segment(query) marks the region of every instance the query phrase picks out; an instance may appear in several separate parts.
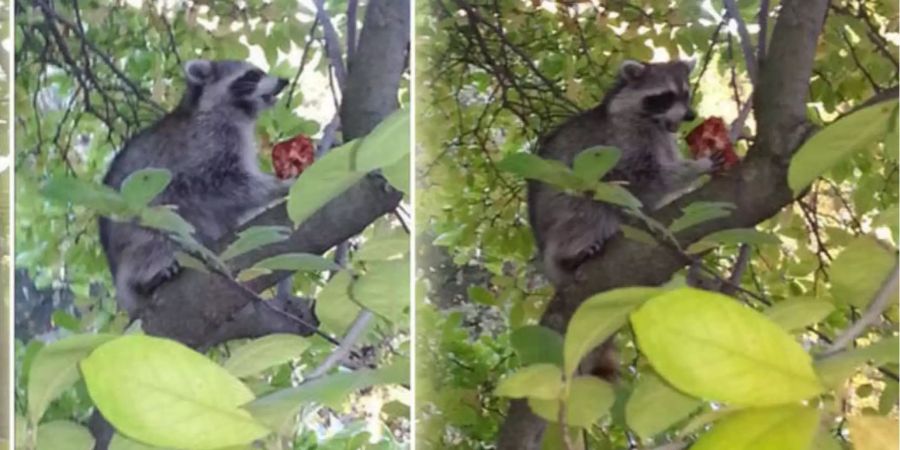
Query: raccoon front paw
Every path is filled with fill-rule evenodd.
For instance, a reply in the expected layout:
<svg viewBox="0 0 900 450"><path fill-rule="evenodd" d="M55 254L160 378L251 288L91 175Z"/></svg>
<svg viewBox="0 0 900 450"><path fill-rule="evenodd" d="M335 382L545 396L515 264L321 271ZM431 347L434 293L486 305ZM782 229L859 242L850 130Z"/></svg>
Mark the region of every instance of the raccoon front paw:
<svg viewBox="0 0 900 450"><path fill-rule="evenodd" d="M148 294L153 292L160 286L176 277L181 272L182 267L177 260L173 260L173 263L156 274L148 281L138 286L138 290L144 294Z"/></svg>
<svg viewBox="0 0 900 450"><path fill-rule="evenodd" d="M565 270L569 272L574 272L587 261L598 255L603 250L603 242L599 241L595 241L591 245L577 253L576 255L570 258L565 258L560 261L560 266Z"/></svg>
<svg viewBox="0 0 900 450"><path fill-rule="evenodd" d="M716 151L711 153L709 157L711 164L711 173L717 173L722 172L726 167L728 161L727 159L727 155L725 151Z"/></svg>

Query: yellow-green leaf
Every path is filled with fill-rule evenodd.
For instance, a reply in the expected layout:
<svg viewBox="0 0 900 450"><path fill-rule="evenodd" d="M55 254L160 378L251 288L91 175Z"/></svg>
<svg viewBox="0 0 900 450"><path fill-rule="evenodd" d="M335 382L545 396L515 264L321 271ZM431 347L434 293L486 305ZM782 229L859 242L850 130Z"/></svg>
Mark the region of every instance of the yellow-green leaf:
<svg viewBox="0 0 900 450"><path fill-rule="evenodd" d="M802 297L793 298L777 303L763 311L770 319L787 331L794 331L803 329L807 326L817 323L825 319L830 313L834 311L834 305L828 302L814 298Z"/></svg>
<svg viewBox="0 0 900 450"><path fill-rule="evenodd" d="M125 435L149 444L183 449L210 450L227 446L245 444L267 435L269 431L239 407L255 398L251 391L223 368L200 354L174 341L141 335L130 335L115 339L99 347L81 362L81 369L92 400L109 422Z"/></svg>
<svg viewBox="0 0 900 450"><path fill-rule="evenodd" d="M761 314L724 295L690 288L681 288L655 297L631 315L631 320L641 351L647 356L657 373L681 391L702 399L747 406L764 406L804 400L821 392L823 388L813 370L811 358L789 334Z"/></svg>
<svg viewBox="0 0 900 450"><path fill-rule="evenodd" d="M300 336L289 334L272 334L251 341L236 349L222 366L237 377L244 377L256 374L271 367L284 363L301 355L311 344L308 340Z"/></svg>
<svg viewBox="0 0 900 450"><path fill-rule="evenodd" d="M868 416L855 416L849 418L850 439L852 440L854 450L899 450L898 442L900 442L900 432L897 419L892 417Z"/></svg>
<svg viewBox="0 0 900 450"><path fill-rule="evenodd" d="M643 373L637 383L625 406L625 416L627 425L642 438L649 439L687 417L701 406L701 401L680 392L664 381L653 372Z"/></svg>
<svg viewBox="0 0 900 450"><path fill-rule="evenodd" d="M588 376L581 376L573 379L570 384L568 397L566 401L566 422L568 426L585 428L589 427L609 411L615 399L613 390L610 384L596 377ZM559 399L540 399L529 396L528 403L534 413L550 422L559 422Z"/></svg>
<svg viewBox="0 0 900 450"><path fill-rule="evenodd" d="M719 421L690 448L693 450L809 450L817 430L820 412L812 408L790 405L763 408L753 408L734 412Z"/></svg>
<svg viewBox="0 0 900 450"><path fill-rule="evenodd" d="M500 381L495 391L495 395L504 397L519 398L535 398L552 400L558 399L562 392L562 373L557 365L550 364L537 364L524 367Z"/></svg>
<svg viewBox="0 0 900 450"><path fill-rule="evenodd" d="M583 357L595 347L599 345L627 322L628 314L650 298L663 291L656 288L633 287L617 289L601 293L593 296L579 306L569 323L565 336L564 349L565 373L570 375L574 373Z"/></svg>
<svg viewBox="0 0 900 450"><path fill-rule="evenodd" d="M897 263L897 258L895 254L884 247L872 236L860 236L841 252L833 262L831 268L831 293L836 301L862 308L866 307L873 299ZM894 297L893 304L897 304L897 296Z"/></svg>

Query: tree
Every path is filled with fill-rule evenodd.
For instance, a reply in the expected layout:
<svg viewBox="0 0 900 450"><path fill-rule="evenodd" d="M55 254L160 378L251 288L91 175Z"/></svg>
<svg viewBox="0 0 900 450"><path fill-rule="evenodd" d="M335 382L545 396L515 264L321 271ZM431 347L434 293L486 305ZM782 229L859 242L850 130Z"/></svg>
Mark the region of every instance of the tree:
<svg viewBox="0 0 900 450"><path fill-rule="evenodd" d="M384 286L408 283L408 242L402 198L407 186L409 116L399 105L408 101L405 74L409 41L408 0L314 2L304 7L292 2L187 2L172 7L155 3L16 2L17 86L18 268L33 281L38 292L62 291L72 302L55 305L51 334L19 344L16 410L24 449L66 438L69 446L92 448L94 441L81 425L94 404L117 429L111 448L132 440L159 446L212 448L261 441L274 448L306 448L377 440L382 448L396 448L404 439L403 391L389 388L408 379L406 298ZM178 231L179 219L98 185L110 158L128 137L174 106L181 94L181 63L196 56L217 59L250 59L293 81L276 107L259 120L261 164L271 167L271 146L290 137L319 135L317 161L299 177L286 203L267 210L207 250ZM181 240L186 271L154 292L156 305L139 317L128 318L116 313L108 271L97 241L96 219L99 214L136 218L162 227ZM355 404L355 391L373 386L393 406L369 423L357 414L342 415L344 403ZM105 448L111 436L96 416L91 420L98 448ZM343 431L334 437L315 433L313 423L334 420ZM166 185L136 181L132 187L150 199ZM317 297L318 330L310 326L308 300ZM164 410L152 406L154 398L177 398ZM166 339L131 336L137 318L144 333ZM198 391L189 386L202 382L210 388ZM338 365L357 370L336 374ZM29 297L16 299L28 311ZM203 357L182 345L207 352Z"/></svg>
<svg viewBox="0 0 900 450"><path fill-rule="evenodd" d="M427 292L418 309L417 350L438 356L418 382L422 422L420 440L432 448L567 448L684 448L696 439L695 448L766 448L767 437L783 448L877 448L862 435L896 436L896 424L859 414L873 406L886 416L896 405L897 367L897 249L897 42L890 35L897 27L896 5L875 1L819 1L677 2L654 1L574 3L431 1L432 17L422 19L417 33L426 44L418 63L424 70L417 133L425 153L418 161L418 222L426 226L428 254L446 253L446 258L424 259ZM698 58L693 89L701 117L721 116L729 120L741 165L635 223L583 267L583 279L555 294L532 264L534 248L525 213L523 171L509 161L532 149L536 139L565 118L597 104L623 59L675 58L684 55ZM570 371L585 353L617 331L621 377L615 385ZM697 356L713 352L688 331L703 329L730 352L699 366ZM804 397L739 396L762 382ZM774 372L799 361L801 368L777 383L756 374L762 366ZM818 430L819 412L799 405L804 398L823 407L826 426ZM759 359L757 365L739 366L743 350ZM462 298L445 298L451 284L465 288ZM453 329L456 324L479 324L467 334ZM729 323L719 310L741 316ZM696 305L692 310L678 313L680 304ZM680 286L705 286L712 294Z"/></svg>

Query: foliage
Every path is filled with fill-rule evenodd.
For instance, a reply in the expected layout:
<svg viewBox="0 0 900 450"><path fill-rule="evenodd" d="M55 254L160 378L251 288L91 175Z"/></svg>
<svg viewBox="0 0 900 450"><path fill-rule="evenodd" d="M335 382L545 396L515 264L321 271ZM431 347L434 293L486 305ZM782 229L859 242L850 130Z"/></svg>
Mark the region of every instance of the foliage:
<svg viewBox="0 0 900 450"><path fill-rule="evenodd" d="M580 421L574 369L590 349L614 333L623 366L613 402L597 401L589 421L569 440L574 448L652 448L669 443L705 448L849 448L864 433L897 436L887 421L866 420L874 414L896 418L897 298L887 298L888 308L856 332L852 330L897 268L897 102L882 102L857 111L869 97L897 85L898 11L892 2L863 0L833 1L819 41L809 92L808 119L819 128L794 156L788 180L799 198L754 228L721 230L678 248L726 296L679 288L694 274L686 269L667 285L636 295L625 290L604 292L584 302L564 330L562 347L553 343L554 330L535 327L555 295L534 265L534 246L525 209L525 179L539 179L576 193L585 193L583 181L604 186L595 176L605 169L570 168L532 156L536 140L567 117L598 104L623 59L662 60L686 55L699 59L692 79L699 120L713 115L734 121L752 93L752 87L735 22L723 19L724 2L672 2L652 0L589 3L438 0L418 9L418 89L417 228L425 267L417 328L419 358L438 361L417 374L420 422L419 442L426 448L494 448L508 397L528 397L533 412L553 422L561 400ZM624 229L626 238L669 246L676 235L696 225L733 214L734 204L698 203L684 207L681 217L666 225L649 221ZM743 22L755 27L761 3L770 29L779 16L779 2L737 1ZM756 121L750 117L734 147L743 158L755 141ZM565 448L558 427L545 432L544 448ZM478 368L502 358L496 374L479 375ZM751 48L756 48L762 35L751 27ZM849 336L851 345L835 349L831 344ZM448 324L470 326L448 334ZM461 324L463 311L476 317Z"/></svg>
<svg viewBox="0 0 900 450"><path fill-rule="evenodd" d="M276 255L239 274L231 274L228 263L242 254L286 239L293 229L269 226L246 229L219 255L194 240L192 228L172 208L151 203L172 179L168 171L149 169L131 175L118 192L99 184L112 156L129 137L175 106L182 91L181 63L191 58L249 59L268 72L293 80L276 106L259 118L260 165L270 171L273 143L298 134L312 135L339 146L300 176L287 202L316 194L303 186L321 187L318 198L305 204L306 217L350 186L339 181L382 167L399 189L408 192L402 174L409 166L409 113L402 108L368 135L342 146L340 132L328 127L341 95L328 81L346 64L340 51L337 62L327 55L325 40L335 38L342 49L356 44L346 37L361 26L368 2L326 1L319 16L314 2L277 1L221 2L132 2L16 3L17 121L16 146L18 212L16 268L42 296L62 295L42 333L20 335L16 345L17 449L51 448L56 441L92 449L94 439L84 426L96 406L117 429L110 448L201 448L244 447L256 440L266 448L403 448L408 438L408 409L387 406L407 404L409 315L405 298L376 287L408 285L409 238L401 219L380 218L349 243L323 256L297 253ZM370 309L379 314L351 349L355 357L370 353L362 363L379 368L352 372L335 371L325 362L335 350L333 344L319 337L276 335L225 343L202 354L167 339L146 337L116 309L110 276L97 239L96 218L103 215L163 230L187 253L179 258L186 266L244 280L277 270L291 271L289 294L319 299L323 336L343 336L351 323L327 320L336 310L351 311L350 317ZM324 172L319 165L342 156L350 164ZM301 392L322 385L335 385L316 398ZM22 298L21 309L38 315L38 306ZM325 20L340 33L326 39ZM291 208L295 229L304 219ZM405 101L407 86L397 94Z"/></svg>

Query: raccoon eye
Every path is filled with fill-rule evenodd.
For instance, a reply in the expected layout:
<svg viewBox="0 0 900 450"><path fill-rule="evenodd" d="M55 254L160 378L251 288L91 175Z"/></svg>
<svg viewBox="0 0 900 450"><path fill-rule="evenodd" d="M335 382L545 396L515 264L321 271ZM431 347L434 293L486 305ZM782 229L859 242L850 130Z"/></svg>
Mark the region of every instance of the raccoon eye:
<svg viewBox="0 0 900 450"><path fill-rule="evenodd" d="M644 110L649 113L654 114L660 114L671 108L678 96L674 92L668 91L662 93L645 97L643 101Z"/></svg>

